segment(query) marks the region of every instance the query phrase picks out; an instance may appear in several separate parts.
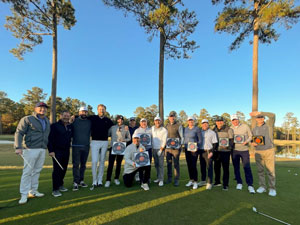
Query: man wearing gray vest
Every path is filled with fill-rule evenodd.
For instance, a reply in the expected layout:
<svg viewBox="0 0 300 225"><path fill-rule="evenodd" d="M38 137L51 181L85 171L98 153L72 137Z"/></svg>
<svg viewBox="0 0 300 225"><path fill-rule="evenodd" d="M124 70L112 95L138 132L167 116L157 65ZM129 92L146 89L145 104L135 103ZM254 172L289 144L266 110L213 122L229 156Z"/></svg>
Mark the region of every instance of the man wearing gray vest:
<svg viewBox="0 0 300 225"><path fill-rule="evenodd" d="M91 127L91 121L87 119L88 113L87 107L81 107L79 110L79 117L75 118L75 119L72 125L73 127L73 131L72 152L73 174L73 191L79 190L79 186L84 187L89 187L84 181L84 175L86 168L86 163L88 158L90 145Z"/></svg>
<svg viewBox="0 0 300 225"><path fill-rule="evenodd" d="M44 162L45 158L45 151L47 147L48 142L48 138L50 131L50 123L46 115L48 106L44 102L40 102L36 104L33 115L23 117L20 121L17 127L15 134L15 153L21 156L24 160L24 166L20 184L21 199L19 200L19 204L23 204L27 203L27 197L43 197L45 194L38 192L39 179L40 173L43 167Z"/></svg>
<svg viewBox="0 0 300 225"><path fill-rule="evenodd" d="M172 168L172 161L174 164L174 186L179 186L180 169L179 160L181 151L180 147L179 149L166 148L165 153L166 151L167 170L168 178L167 183L172 183L172 173L173 175ZM183 130L182 125L179 124L176 120L176 112L172 110L169 114L169 122L166 126L166 128L168 132L167 138L179 138L180 145L184 144L183 143Z"/></svg>
<svg viewBox="0 0 300 225"><path fill-rule="evenodd" d="M214 186L220 186L221 184L220 180L221 174L221 165L223 169L223 190L226 191L228 190L229 182L229 172L230 158L231 152L233 148L233 130L224 123L224 118L220 116L219 115L216 119L216 125L214 129L212 130L217 133L218 139L219 145L218 143L218 148L214 155L214 164L215 178L215 182Z"/></svg>

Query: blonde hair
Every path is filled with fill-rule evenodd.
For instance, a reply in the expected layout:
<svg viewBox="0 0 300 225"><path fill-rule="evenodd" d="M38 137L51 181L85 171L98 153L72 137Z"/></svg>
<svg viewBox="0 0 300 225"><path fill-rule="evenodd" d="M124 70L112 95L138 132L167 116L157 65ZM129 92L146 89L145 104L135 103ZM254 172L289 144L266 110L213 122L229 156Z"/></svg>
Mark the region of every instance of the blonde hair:
<svg viewBox="0 0 300 225"><path fill-rule="evenodd" d="M97 110L99 107L104 107L106 111L106 106L102 104L100 104L97 106Z"/></svg>

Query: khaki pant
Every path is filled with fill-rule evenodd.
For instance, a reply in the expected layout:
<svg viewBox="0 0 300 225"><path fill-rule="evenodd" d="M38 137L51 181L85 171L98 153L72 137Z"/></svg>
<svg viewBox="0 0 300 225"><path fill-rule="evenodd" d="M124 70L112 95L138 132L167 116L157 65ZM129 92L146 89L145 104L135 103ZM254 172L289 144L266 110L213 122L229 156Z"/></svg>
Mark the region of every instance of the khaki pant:
<svg viewBox="0 0 300 225"><path fill-rule="evenodd" d="M255 157L258 174L259 180L259 185L260 187L264 187L266 190L265 171L265 167L267 171L269 188L271 189L275 189L275 149L271 149L256 151L255 152Z"/></svg>

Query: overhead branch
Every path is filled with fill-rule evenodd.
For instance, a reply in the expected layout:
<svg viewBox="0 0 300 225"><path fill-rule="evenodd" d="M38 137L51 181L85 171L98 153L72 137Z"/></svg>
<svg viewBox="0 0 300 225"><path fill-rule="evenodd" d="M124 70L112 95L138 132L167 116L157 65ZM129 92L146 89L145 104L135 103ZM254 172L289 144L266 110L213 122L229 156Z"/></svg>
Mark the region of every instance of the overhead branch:
<svg viewBox="0 0 300 225"><path fill-rule="evenodd" d="M51 19L47 14L47 13L42 10L36 3L31 0L28 0L44 15L49 21L47 22L51 23L52 20Z"/></svg>

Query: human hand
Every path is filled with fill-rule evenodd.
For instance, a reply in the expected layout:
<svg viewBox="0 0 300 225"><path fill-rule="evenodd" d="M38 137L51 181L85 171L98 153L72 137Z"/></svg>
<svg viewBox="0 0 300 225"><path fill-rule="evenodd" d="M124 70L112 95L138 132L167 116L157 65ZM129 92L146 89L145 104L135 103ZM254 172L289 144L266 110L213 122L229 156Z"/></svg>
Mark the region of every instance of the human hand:
<svg viewBox="0 0 300 225"><path fill-rule="evenodd" d="M15 152L17 155L22 155L23 153L22 149L16 149Z"/></svg>
<svg viewBox="0 0 300 225"><path fill-rule="evenodd" d="M49 155L51 157L55 157L55 152L50 152Z"/></svg>
<svg viewBox="0 0 300 225"><path fill-rule="evenodd" d="M127 125L124 127L125 131L128 131L129 129Z"/></svg>
<svg viewBox="0 0 300 225"><path fill-rule="evenodd" d="M208 154L208 159L210 159L213 155L213 153L211 152L209 153Z"/></svg>

